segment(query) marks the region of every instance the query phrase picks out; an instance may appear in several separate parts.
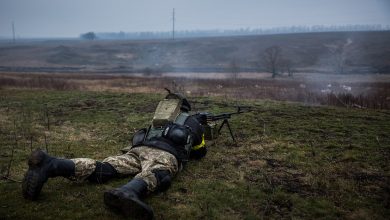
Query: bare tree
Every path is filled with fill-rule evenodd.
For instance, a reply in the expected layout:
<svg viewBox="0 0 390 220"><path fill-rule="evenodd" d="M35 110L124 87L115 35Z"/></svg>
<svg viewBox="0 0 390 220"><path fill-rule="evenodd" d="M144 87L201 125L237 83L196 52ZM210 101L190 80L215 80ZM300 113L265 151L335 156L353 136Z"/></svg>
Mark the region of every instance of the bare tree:
<svg viewBox="0 0 390 220"><path fill-rule="evenodd" d="M238 75L240 71L239 65L236 59L232 59L229 64L228 69L228 73L229 71L232 75L232 79L235 80L238 78Z"/></svg>
<svg viewBox="0 0 390 220"><path fill-rule="evenodd" d="M266 49L265 49L263 57L263 63L266 70L267 71L271 73L272 73L272 78L275 78L278 72L280 67L280 63L282 55L282 51L280 47L278 46L272 46Z"/></svg>
<svg viewBox="0 0 390 220"><path fill-rule="evenodd" d="M287 58L284 58L280 60L280 65L283 72L287 73L289 77L293 77L294 71L294 66L293 68L294 64L292 60Z"/></svg>

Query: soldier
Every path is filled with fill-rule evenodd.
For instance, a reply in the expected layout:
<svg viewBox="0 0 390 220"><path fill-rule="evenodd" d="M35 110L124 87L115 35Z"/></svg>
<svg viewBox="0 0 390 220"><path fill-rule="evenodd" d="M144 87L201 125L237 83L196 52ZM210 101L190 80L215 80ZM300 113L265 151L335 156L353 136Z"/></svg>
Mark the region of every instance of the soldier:
<svg viewBox="0 0 390 220"><path fill-rule="evenodd" d="M204 140L204 129L200 122L201 118L196 115L191 116L187 113L192 109L186 98L180 94L169 92L165 99L160 102L157 108L151 124L148 129L144 128L136 132L132 140L132 145L128 152L121 155L108 157L101 162L89 158L61 159L53 157L38 149L32 153L28 161L29 168L23 180L22 189L24 198L32 200L37 199L44 184L50 178L61 176L73 180L86 180L98 183L104 183L112 178L121 176L136 175L128 183L120 187L104 192L104 203L113 210L118 210L127 216L139 219L153 219L153 210L141 200L149 193L168 189L172 178L183 167L190 157L201 158L206 155L207 151Z"/></svg>

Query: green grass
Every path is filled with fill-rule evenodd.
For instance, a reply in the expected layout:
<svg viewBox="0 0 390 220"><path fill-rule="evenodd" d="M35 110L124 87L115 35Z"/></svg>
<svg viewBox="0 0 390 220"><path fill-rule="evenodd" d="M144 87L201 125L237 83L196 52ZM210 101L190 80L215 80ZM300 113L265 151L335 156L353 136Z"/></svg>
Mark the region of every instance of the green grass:
<svg viewBox="0 0 390 220"><path fill-rule="evenodd" d="M385 219L389 216L390 180L389 162L390 150L390 111L309 106L293 103L266 101L242 101L238 104L254 106L254 111L232 118L231 124L239 143L239 147L234 146L226 130L213 142L208 142L209 153L201 161L191 161L183 171L177 175L169 191L151 196L146 201L153 207L157 219L334 219L342 218L363 219ZM10 179L21 180L27 168L26 160L31 150L30 140L32 136L32 148L47 148L52 155L69 158L80 157L89 157L101 160L107 156L119 153L120 149L128 145L134 130L147 126L159 101L164 94L133 94L84 92L27 90L0 90L0 170L3 177L7 172L13 150ZM22 199L20 183L4 179L0 181L0 217L7 219L122 219L120 215L111 212L104 207L102 196L104 190L126 183L130 178L117 179L101 185L87 183L75 183L62 178L48 180L38 201L32 202ZM238 103L233 100L224 100L217 98L198 97L190 99L194 102L194 109L200 111L224 112L235 110L224 105Z"/></svg>

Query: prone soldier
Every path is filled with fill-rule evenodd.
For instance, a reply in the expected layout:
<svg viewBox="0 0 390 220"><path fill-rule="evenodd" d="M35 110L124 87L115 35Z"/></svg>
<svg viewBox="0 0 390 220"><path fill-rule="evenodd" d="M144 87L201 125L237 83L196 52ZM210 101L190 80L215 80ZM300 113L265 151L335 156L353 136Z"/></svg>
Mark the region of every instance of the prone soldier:
<svg viewBox="0 0 390 220"><path fill-rule="evenodd" d="M207 152L204 140L204 129L200 122L199 115L189 115L192 106L183 95L170 92L158 105L151 124L148 128L141 129L134 134L131 148L122 155L108 157L100 162L90 158L60 159L49 155L43 151L37 150L32 153L28 161L29 168L25 175L22 185L22 191L24 198L31 200L37 200L42 188L49 178L60 177L65 177L72 180L82 181L86 180L97 183L104 183L115 177L135 175L128 183L120 187L104 192L104 202L109 209L117 210L128 216L139 219L153 219L153 210L142 200L146 195L158 191L163 191L169 188L172 178L180 171L190 158L203 158Z"/></svg>

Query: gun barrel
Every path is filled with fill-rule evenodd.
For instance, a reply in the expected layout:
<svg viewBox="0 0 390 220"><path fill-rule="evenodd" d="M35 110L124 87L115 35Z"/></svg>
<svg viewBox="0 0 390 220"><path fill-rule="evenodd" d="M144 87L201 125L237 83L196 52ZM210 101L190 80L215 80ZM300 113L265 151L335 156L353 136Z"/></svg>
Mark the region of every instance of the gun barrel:
<svg viewBox="0 0 390 220"><path fill-rule="evenodd" d="M201 116L201 120L204 122L202 123L217 121L221 120L230 119L232 115L234 115L249 112L251 111L251 107L249 106L237 106L237 112L223 113L215 115L211 113L207 112L197 113Z"/></svg>

